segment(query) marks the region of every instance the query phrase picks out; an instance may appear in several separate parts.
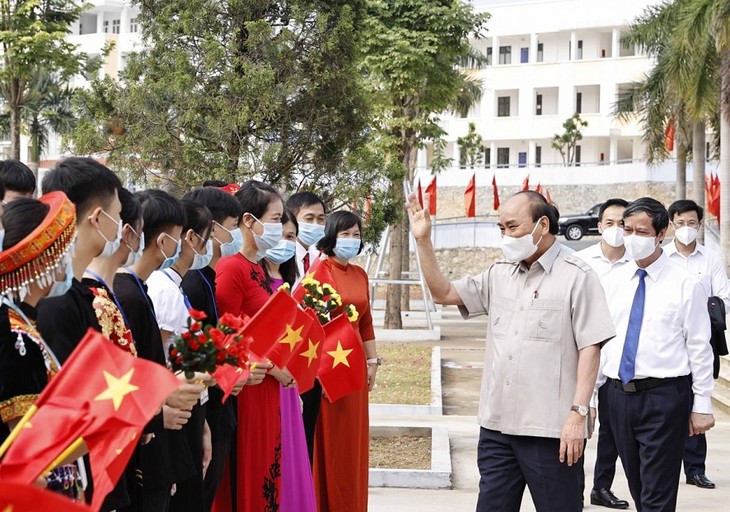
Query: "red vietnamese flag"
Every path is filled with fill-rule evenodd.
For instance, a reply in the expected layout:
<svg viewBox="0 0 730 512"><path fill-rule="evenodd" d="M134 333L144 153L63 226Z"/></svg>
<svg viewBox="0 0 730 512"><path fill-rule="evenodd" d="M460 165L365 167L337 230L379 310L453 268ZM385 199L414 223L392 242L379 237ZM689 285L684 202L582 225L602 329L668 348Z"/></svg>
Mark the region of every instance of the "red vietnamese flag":
<svg viewBox="0 0 730 512"><path fill-rule="evenodd" d="M247 368L242 368L226 364L219 366L213 374L218 386L223 392L222 403L225 403L237 383L242 380L247 380L250 375L250 370Z"/></svg>
<svg viewBox="0 0 730 512"><path fill-rule="evenodd" d="M98 431L83 438L89 449L90 464L92 469L94 489L91 507L95 511L99 510L107 494L112 491L125 470L130 459L139 441L141 429L135 426L128 426L124 427L118 427L111 433L107 430Z"/></svg>
<svg viewBox="0 0 730 512"><path fill-rule="evenodd" d="M297 303L287 291L277 290L243 328L243 334L249 342L248 349L250 353L264 360L265 355L276 342L281 339L285 332L286 324L291 325L297 314Z"/></svg>
<svg viewBox="0 0 730 512"><path fill-rule="evenodd" d="M37 421L44 417L46 405L73 403L77 409L87 409L89 421L80 433L69 434L64 421L43 422L43 429L24 428L8 450L0 466L1 479L31 484L54 460L80 437L86 438L91 458L110 462L116 458L108 450L124 449L128 444L126 427L133 427L139 435L146 424L158 411L167 396L180 384L171 372L159 364L134 357L111 343L99 333L90 329L67 360L60 372L51 380L36 402L39 409L30 422ZM94 505L105 497L105 493L96 491L94 495ZM95 474L107 469L98 465L93 468ZM30 458L28 446L37 454ZM104 443L95 443L99 439L104 439Z"/></svg>
<svg viewBox="0 0 730 512"><path fill-rule="evenodd" d="M366 367L365 354L359 337L345 314L341 315L324 325L324 330L326 335L319 370L318 377L328 400L332 402L363 388L366 383Z"/></svg>
<svg viewBox="0 0 730 512"><path fill-rule="evenodd" d="M43 489L36 486L2 481L0 484L0 511L7 512L43 511L64 512L89 512L90 509L85 505L81 503L76 503L61 494Z"/></svg>
<svg viewBox="0 0 730 512"><path fill-rule="evenodd" d="M423 193L421 183L419 178L417 189L417 195L418 201L420 206L423 207Z"/></svg>
<svg viewBox="0 0 730 512"><path fill-rule="evenodd" d="M522 191L526 191L529 190L529 173L523 181L522 187Z"/></svg>
<svg viewBox="0 0 730 512"><path fill-rule="evenodd" d="M279 368L284 368L289 360L293 355L296 347L303 341L309 329L310 324L314 321L319 322L300 308L297 308L296 315L294 321L285 325L285 331L282 337L271 348L265 356L273 364Z"/></svg>
<svg viewBox="0 0 730 512"><path fill-rule="evenodd" d="M311 320L302 335L303 339L294 350L292 356L286 364L286 368L297 383L299 393L303 393L312 389L320 364L322 351L324 346L325 334L324 329L311 310L305 310L304 312Z"/></svg>
<svg viewBox="0 0 730 512"><path fill-rule="evenodd" d="M493 210L498 211L500 206L500 202L498 189L496 181L496 174L493 174L492 186L493 188Z"/></svg>
<svg viewBox="0 0 730 512"><path fill-rule="evenodd" d="M548 189L546 189L546 199L548 203L552 205L553 203L550 193Z"/></svg>
<svg viewBox="0 0 730 512"><path fill-rule="evenodd" d="M474 218L475 216L476 187L475 186L475 174L474 173L465 190L464 197L465 213L467 218Z"/></svg>
<svg viewBox="0 0 730 512"><path fill-rule="evenodd" d="M306 291L301 283L307 279L312 279L316 280L321 284L327 283L332 284L334 280L331 273L326 265L323 264L319 256L311 265L308 271L304 277L295 287L292 292L292 297L297 304L301 304Z"/></svg>
<svg viewBox="0 0 730 512"><path fill-rule="evenodd" d="M437 190L436 177L434 176L432 180L426 188L425 193L428 198L429 206L429 214L432 216L436 216L437 210Z"/></svg>

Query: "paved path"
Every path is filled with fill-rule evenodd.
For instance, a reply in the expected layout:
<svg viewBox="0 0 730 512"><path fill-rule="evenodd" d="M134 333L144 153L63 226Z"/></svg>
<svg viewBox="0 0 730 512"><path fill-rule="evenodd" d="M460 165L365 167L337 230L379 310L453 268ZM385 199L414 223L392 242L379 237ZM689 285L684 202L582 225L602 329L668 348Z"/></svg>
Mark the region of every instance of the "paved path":
<svg viewBox="0 0 730 512"><path fill-rule="evenodd" d="M478 431L475 416L482 356L481 349L486 324L480 320L461 321L454 308L447 308L444 312L441 324L443 336L442 342L425 344L442 346L442 356L447 365L444 371L444 407L446 415L441 417L374 417L371 421L381 424L435 425L446 426L450 431L453 489L436 491L424 490L371 488L369 512L474 512L479 477L476 465L476 450ZM709 453L707 463L707 475L719 486L713 490L702 490L681 482L677 510L684 512L727 512L730 508L730 416L717 415L718 424L708 435ZM589 495L595 458L596 438L588 443L586 455L586 510L605 511L610 509L589 505ZM619 463L613 489L618 496L630 501L627 484ZM526 491L521 511L531 512L535 509Z"/></svg>

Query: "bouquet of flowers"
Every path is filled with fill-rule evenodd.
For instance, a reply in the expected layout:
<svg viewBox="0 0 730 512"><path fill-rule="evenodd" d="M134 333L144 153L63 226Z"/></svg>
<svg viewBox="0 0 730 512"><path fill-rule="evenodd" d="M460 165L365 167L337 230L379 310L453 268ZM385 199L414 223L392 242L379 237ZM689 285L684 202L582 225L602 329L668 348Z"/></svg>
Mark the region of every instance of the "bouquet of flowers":
<svg viewBox="0 0 730 512"><path fill-rule="evenodd" d="M228 364L233 366L244 367L248 361L248 354L242 331L249 318L241 318L227 313L221 316L216 326L209 325L203 326L202 321L208 317L204 312L189 308L188 330L174 340L169 352L169 358L173 371L183 371L188 379L193 378L195 372L208 373L213 373L219 365Z"/></svg>
<svg viewBox="0 0 730 512"><path fill-rule="evenodd" d="M300 286L303 291L300 304L303 309L309 309L313 311L322 325L330 321L331 312L338 308L343 306L341 297L332 285L328 283L321 283L309 274L300 282ZM344 312L351 322L355 322L359 315L354 305L350 304L344 307ZM284 289L288 290L289 284L283 284Z"/></svg>

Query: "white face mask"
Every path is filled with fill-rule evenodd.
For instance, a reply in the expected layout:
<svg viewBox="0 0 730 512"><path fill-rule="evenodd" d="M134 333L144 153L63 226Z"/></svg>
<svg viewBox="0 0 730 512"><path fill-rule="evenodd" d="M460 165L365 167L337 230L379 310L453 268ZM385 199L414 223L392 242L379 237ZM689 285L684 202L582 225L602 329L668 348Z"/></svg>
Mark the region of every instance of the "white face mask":
<svg viewBox="0 0 730 512"><path fill-rule="evenodd" d="M101 257L109 257L115 253L119 247L121 243L122 237L122 229L123 225L121 219L120 221L116 221L108 214L103 210L101 212L113 222L117 223L117 232L114 239L110 240L106 238L99 228L96 228L100 236L104 239L105 243L104 247L102 251L98 256Z"/></svg>
<svg viewBox="0 0 730 512"><path fill-rule="evenodd" d="M639 261L647 258L653 254L658 244L655 237L646 237L635 235L629 235L624 237L624 243L627 254L636 261Z"/></svg>
<svg viewBox="0 0 730 512"><path fill-rule="evenodd" d="M540 224L539 219L531 233L520 237L512 237L505 235L501 239L502 250L506 259L511 262L520 262L530 257L535 253L542 238L542 235L536 244L533 240L533 236L535 232Z"/></svg>
<svg viewBox="0 0 730 512"><path fill-rule="evenodd" d="M685 245L689 245L696 240L698 234L698 230L699 229L687 226L683 226L675 230L675 236L679 242Z"/></svg>
<svg viewBox="0 0 730 512"><path fill-rule="evenodd" d="M617 248L624 244L623 228L619 226L610 226L612 227L605 228L602 233L602 238L605 243L612 247Z"/></svg>

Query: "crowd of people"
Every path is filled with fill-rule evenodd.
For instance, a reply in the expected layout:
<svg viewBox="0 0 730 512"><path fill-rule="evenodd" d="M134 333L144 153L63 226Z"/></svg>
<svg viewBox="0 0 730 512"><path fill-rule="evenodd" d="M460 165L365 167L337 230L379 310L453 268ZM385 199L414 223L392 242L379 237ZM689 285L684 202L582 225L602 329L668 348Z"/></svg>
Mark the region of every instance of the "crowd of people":
<svg viewBox="0 0 730 512"><path fill-rule="evenodd" d="M148 423L128 465L113 491L107 495L101 510L145 512L187 511L194 512L291 512L366 511L368 471L368 393L374 386L379 363L369 305L369 287L366 272L350 261L362 251L360 217L348 211L329 213L322 198L311 192L296 192L285 199L273 186L253 179L239 186L210 180L179 199L160 189L129 192L115 173L94 159L72 157L61 161L42 179L42 195L35 200L36 179L30 169L13 159L0 162L0 194L3 198L0 264L0 443L14 428L91 328L131 355L169 367L169 345L186 331L190 308L203 312L211 326L225 313L254 316L284 282L293 287L306 275L325 265L344 304L354 304L359 314L354 326L366 357L366 387L332 403L325 399L320 385L301 395L291 373L264 360L251 364L249 376L237 383L227 401L210 373L197 373L191 378L178 373L179 387L167 397L158 414ZM78 501L91 501L94 469L81 449L71 461L39 477L37 484Z"/></svg>
<svg viewBox="0 0 730 512"><path fill-rule="evenodd" d="M728 354L724 336L726 308L730 306L730 289L722 257L698 242L704 209L689 199L676 201L668 208L649 196L629 202L614 198L603 202L599 217L600 242L577 253L557 242L559 211L536 191L520 191L501 207L499 219L504 257L480 274L450 282L439 268L431 240L431 223L428 209L411 193L407 206L425 278L436 303L457 305L465 318L489 315L479 415L478 462L480 477L477 511L518 512L526 485L538 512L576 512L582 509L585 481L582 455L597 415L600 423L591 504L622 510L630 506L611 491L617 460L620 456L636 511L643 512L675 511L682 463L688 484L711 490L715 484L705 475L706 432L714 426L711 397L721 354ZM665 242L671 224L675 239Z"/></svg>

